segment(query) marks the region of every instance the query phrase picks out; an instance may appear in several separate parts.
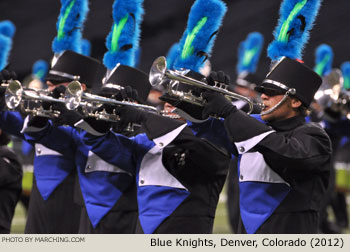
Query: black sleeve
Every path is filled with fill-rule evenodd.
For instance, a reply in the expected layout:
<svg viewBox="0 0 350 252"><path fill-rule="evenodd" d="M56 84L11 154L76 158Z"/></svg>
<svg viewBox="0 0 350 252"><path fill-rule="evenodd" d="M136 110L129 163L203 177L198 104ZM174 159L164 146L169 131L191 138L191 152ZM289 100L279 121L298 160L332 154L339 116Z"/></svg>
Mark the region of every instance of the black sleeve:
<svg viewBox="0 0 350 252"><path fill-rule="evenodd" d="M174 130L179 127L186 123L183 121L177 120L159 115L152 113L147 113L147 117L142 122L142 126L149 139L152 140L156 138L164 135Z"/></svg>
<svg viewBox="0 0 350 252"><path fill-rule="evenodd" d="M287 169L316 171L324 167L323 165L330 159L332 151L330 139L324 130L313 124L306 124L296 129L290 137L282 134L272 133L267 136L255 146L255 150L263 154L266 162L270 165L272 169L278 169L279 166Z"/></svg>
<svg viewBox="0 0 350 252"><path fill-rule="evenodd" d="M232 113L227 117L225 119L225 127L228 134L231 142L239 142L247 140L252 138L256 136L272 130L272 128L243 112L238 110Z"/></svg>
<svg viewBox="0 0 350 252"><path fill-rule="evenodd" d="M0 187L19 187L21 186L22 174L22 169L21 165L16 156L12 151L5 146L1 146L0 149Z"/></svg>

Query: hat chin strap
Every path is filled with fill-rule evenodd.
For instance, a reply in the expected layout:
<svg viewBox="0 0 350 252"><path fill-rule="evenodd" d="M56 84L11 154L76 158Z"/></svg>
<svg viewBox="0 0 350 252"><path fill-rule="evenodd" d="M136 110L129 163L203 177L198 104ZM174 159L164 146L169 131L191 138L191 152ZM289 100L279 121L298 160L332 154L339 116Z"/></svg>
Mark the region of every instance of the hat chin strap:
<svg viewBox="0 0 350 252"><path fill-rule="evenodd" d="M279 108L285 101L289 96L290 95L294 95L296 94L296 90L293 88L289 88L291 89L288 89L283 98L274 106L268 110L267 111L263 111L259 114L262 116L269 114L273 112Z"/></svg>

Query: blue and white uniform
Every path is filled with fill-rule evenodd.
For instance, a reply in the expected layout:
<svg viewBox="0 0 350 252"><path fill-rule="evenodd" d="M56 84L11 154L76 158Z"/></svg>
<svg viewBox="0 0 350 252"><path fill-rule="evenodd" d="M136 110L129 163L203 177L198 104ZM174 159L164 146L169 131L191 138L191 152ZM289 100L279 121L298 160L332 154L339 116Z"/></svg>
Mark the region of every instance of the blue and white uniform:
<svg viewBox="0 0 350 252"><path fill-rule="evenodd" d="M304 117L300 116L272 123L268 126L261 122L260 116L253 118L240 111L236 111L225 118L225 126L239 156L240 207L242 221L247 233L287 233L312 232L318 226L314 222L320 207L321 198L324 194L327 186L331 148L329 138L322 128L313 123L305 123Z"/></svg>
<svg viewBox="0 0 350 252"><path fill-rule="evenodd" d="M73 185L76 172L74 157L66 149L62 152L58 152L48 147L51 143L59 143L63 139L53 137L44 138L42 142L38 143L34 141L30 141L35 147L34 170L34 178L33 189L31 195L31 200L29 205L27 222L25 232L28 233L77 233L79 220L79 207L73 203ZM36 130L27 126L27 120L23 120L19 112L6 111L2 111L0 115L0 128L11 134L24 139L23 129L27 129L29 131ZM66 210L67 206L70 210Z"/></svg>
<svg viewBox="0 0 350 252"><path fill-rule="evenodd" d="M207 122L201 127L175 121L168 129L166 123L148 118L151 125L147 125L145 129L152 129L152 133L147 134L140 134L130 138L111 132L104 135L95 135L84 132L84 141L89 147L91 151L103 159L128 171L136 174L137 193L138 199L140 232L147 233L211 233L212 225L218 198L227 174L229 156L222 153L215 155L218 150L211 146L211 152L198 154L188 146L190 142L199 152L200 146L207 146L200 137L213 139L217 144L229 146L224 129L216 131L215 120ZM176 156L180 156L190 149L186 165L182 166L177 164L177 161L170 161ZM207 163L196 165L195 160L191 163L190 158L205 155L212 158L213 162L208 161ZM220 142L220 136L225 143ZM216 168L214 162L218 163Z"/></svg>
<svg viewBox="0 0 350 252"><path fill-rule="evenodd" d="M91 152L81 140L80 131L74 128L67 126L54 127L49 121L46 126L42 128L33 130L29 128L24 129L25 137L29 142L33 141L48 146L56 152L71 156L74 161L77 168L80 188L84 201L84 205L93 228L96 228L102 219L113 207L121 197L124 191L128 190L134 181L132 173L123 170L104 161L95 154ZM118 227L118 223L115 223L115 228L113 232L118 233L132 233L135 227L128 227L126 231L124 227ZM134 218L137 219L137 208L135 203L131 205L122 207L124 208L119 210L133 212ZM59 139L59 141L50 141L51 138ZM80 228L80 232L87 232Z"/></svg>

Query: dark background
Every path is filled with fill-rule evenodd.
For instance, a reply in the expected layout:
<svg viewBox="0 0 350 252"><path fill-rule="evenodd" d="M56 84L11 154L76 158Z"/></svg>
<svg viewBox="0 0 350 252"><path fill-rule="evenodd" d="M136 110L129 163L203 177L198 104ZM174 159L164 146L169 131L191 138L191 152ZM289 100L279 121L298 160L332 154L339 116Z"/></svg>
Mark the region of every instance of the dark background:
<svg viewBox="0 0 350 252"><path fill-rule="evenodd" d="M32 64L39 59L50 61L52 56L51 43L56 34L55 27L60 8L60 0L0 0L0 20L9 19L14 22L17 28L14 40L14 45L10 56L11 68L18 72L21 77L31 72ZM217 38L211 59L213 70L223 70L235 78L236 54L239 42L245 38L249 32L258 31L264 35L265 39L264 49L259 64L258 73L262 78L267 73L270 61L266 56L266 46L273 40L272 33L277 23L279 7L282 0L226 0L228 11L224 19L223 25ZM142 29L141 43L142 53L139 67L147 73L154 59L161 55L165 55L172 44L180 39L186 26L187 18L190 8L195 0L144 0L145 14ZM314 67L314 51L319 44L326 43L333 47L335 57L333 67L339 67L341 63L350 59L350 0L324 0L322 5L309 41L304 51L303 59L309 67ZM90 9L83 33L83 37L89 39L92 43L92 56L101 60L106 49L104 43L106 36L109 32L112 24L111 9L113 0L92 0L90 4Z"/></svg>

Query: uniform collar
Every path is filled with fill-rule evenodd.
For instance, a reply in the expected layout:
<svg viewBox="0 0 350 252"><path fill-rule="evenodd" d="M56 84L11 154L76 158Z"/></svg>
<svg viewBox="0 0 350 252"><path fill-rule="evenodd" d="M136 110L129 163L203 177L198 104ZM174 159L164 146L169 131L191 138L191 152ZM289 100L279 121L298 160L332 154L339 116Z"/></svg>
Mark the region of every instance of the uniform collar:
<svg viewBox="0 0 350 252"><path fill-rule="evenodd" d="M284 120L271 122L266 124L270 126L275 130L278 131L288 131L293 129L305 123L305 117L301 116L296 116Z"/></svg>

